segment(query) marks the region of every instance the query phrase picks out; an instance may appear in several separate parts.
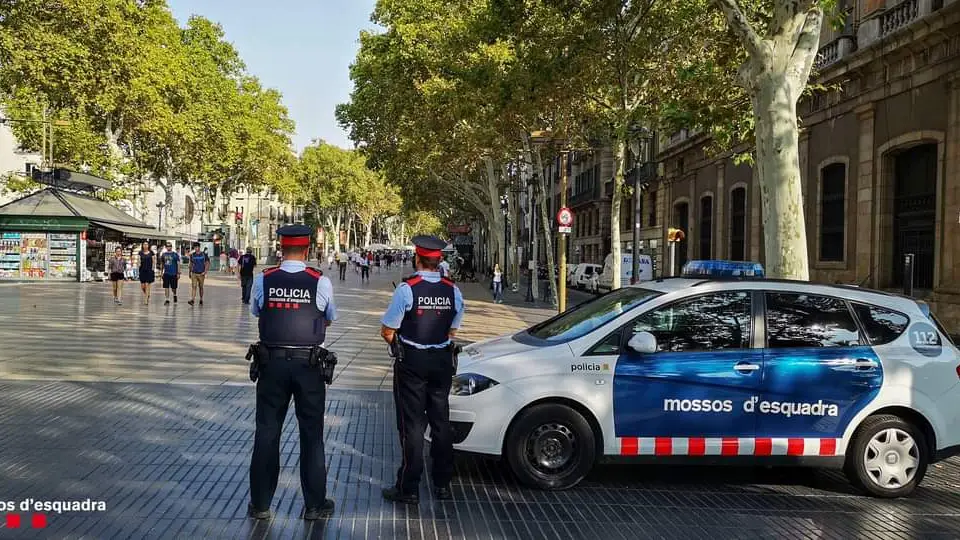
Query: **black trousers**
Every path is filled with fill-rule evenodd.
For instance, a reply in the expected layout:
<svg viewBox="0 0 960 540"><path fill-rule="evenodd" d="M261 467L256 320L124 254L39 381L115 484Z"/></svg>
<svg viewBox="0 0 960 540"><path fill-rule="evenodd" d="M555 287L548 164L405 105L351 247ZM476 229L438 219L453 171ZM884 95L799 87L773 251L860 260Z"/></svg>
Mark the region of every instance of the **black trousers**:
<svg viewBox="0 0 960 540"><path fill-rule="evenodd" d="M423 451L425 430L429 423L431 434L432 479L435 487L447 486L451 481L454 467L452 433L449 417L449 394L454 370L451 353L448 349L421 350L405 346L405 358L403 362L395 362L393 383L398 432L402 449L402 463L398 470L396 486L403 494L417 494L424 464Z"/></svg>
<svg viewBox="0 0 960 540"><path fill-rule="evenodd" d="M339 279L342 281L346 279L347 262L340 262L339 265Z"/></svg>
<svg viewBox="0 0 960 540"><path fill-rule="evenodd" d="M249 303L251 294L252 284L254 279L252 275L250 276L241 276L242 301L245 303Z"/></svg>
<svg viewBox="0 0 960 540"><path fill-rule="evenodd" d="M369 276L370 268L369 266L361 266L361 280L365 280L363 279L369 280Z"/></svg>
<svg viewBox="0 0 960 540"><path fill-rule="evenodd" d="M326 497L326 472L323 435L323 419L325 403L325 387L320 367L310 367L306 350L272 349L268 360L260 366L260 373L256 388L256 431L250 471L251 502L256 509L269 509L277 486L280 467L280 442L283 424L292 395L294 400L300 439L300 470L301 486L306 508L321 507Z"/></svg>

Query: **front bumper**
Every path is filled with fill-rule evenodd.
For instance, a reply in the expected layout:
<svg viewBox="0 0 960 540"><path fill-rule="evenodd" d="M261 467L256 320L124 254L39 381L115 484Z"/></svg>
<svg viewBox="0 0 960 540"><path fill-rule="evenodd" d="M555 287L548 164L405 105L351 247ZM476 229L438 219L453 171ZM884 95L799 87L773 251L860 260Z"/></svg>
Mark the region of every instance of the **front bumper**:
<svg viewBox="0 0 960 540"><path fill-rule="evenodd" d="M519 406L519 400L516 393L503 385L498 385L471 396L450 396L450 420L454 428L455 449L473 453L499 456L502 450L505 433Z"/></svg>

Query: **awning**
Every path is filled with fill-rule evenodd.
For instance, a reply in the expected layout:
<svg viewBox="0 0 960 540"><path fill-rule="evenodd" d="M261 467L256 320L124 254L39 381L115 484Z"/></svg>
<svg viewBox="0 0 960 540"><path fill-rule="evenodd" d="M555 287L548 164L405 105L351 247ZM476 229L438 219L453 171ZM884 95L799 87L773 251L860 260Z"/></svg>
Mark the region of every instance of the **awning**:
<svg viewBox="0 0 960 540"><path fill-rule="evenodd" d="M143 227L137 227L129 225L124 225L92 220L91 223L107 229L113 230L122 233L128 237L136 239L149 240L179 240L179 237L170 235L163 234L156 229Z"/></svg>

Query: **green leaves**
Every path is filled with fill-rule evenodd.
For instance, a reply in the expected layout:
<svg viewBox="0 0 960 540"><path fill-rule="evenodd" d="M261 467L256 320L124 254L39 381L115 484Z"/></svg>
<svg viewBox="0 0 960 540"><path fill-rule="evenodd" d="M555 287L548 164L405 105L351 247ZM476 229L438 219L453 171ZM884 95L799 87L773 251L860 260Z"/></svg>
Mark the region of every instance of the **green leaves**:
<svg viewBox="0 0 960 540"><path fill-rule="evenodd" d="M116 179L189 184L229 191L241 185L262 184L289 189L289 169L293 161L289 140L294 127L277 91L264 88L247 72L237 50L225 40L222 27L202 17L191 17L184 29L177 24L164 0L0 0L0 101L11 116L39 118L45 108L53 118L71 120L70 127L56 128L56 161L73 167L90 166L91 172ZM40 130L25 124L15 126L16 135L29 148L40 148Z"/></svg>

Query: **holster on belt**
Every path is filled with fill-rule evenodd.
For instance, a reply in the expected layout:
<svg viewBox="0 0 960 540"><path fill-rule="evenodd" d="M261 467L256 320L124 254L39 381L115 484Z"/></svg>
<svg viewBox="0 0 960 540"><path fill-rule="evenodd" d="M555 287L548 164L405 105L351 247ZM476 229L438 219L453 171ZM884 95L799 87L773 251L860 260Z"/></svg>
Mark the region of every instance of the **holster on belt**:
<svg viewBox="0 0 960 540"><path fill-rule="evenodd" d="M453 341L452 340L448 347L449 352L450 350L452 363L454 374L456 374L458 367L458 357L463 348L461 345Z"/></svg>
<svg viewBox="0 0 960 540"><path fill-rule="evenodd" d="M318 345L311 348L309 362L310 367L320 367L322 371L322 375L325 383L329 386L333 381L335 368L338 362L337 355L333 352L328 350Z"/></svg>
<svg viewBox="0 0 960 540"><path fill-rule="evenodd" d="M403 345L401 341L398 333L395 333L392 341L389 346L391 356L396 359L397 362L403 362L405 354Z"/></svg>
<svg viewBox="0 0 960 540"><path fill-rule="evenodd" d="M257 343L251 344L245 357L248 362L250 363L249 374L251 381L256 383L259 377L260 367L265 361L268 354L267 349L258 342Z"/></svg>

